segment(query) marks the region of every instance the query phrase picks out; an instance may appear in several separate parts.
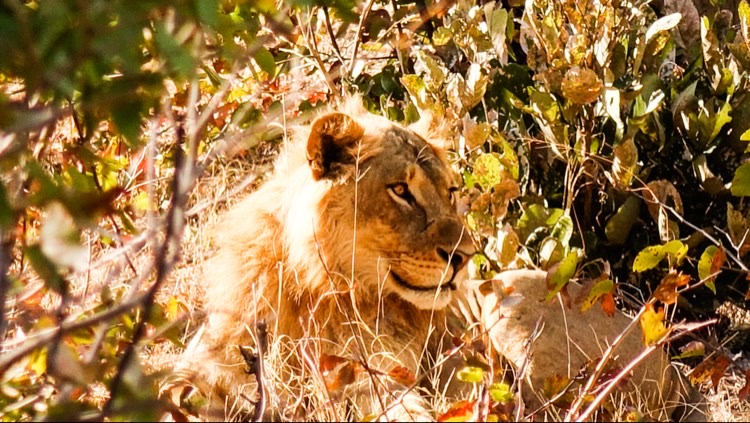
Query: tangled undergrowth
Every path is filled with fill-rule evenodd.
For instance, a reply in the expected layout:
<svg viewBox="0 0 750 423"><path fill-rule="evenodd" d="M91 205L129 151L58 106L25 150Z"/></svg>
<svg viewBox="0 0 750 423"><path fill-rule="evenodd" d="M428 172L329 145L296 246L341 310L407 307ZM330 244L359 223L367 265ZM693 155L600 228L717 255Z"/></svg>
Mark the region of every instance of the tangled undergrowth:
<svg viewBox="0 0 750 423"><path fill-rule="evenodd" d="M453 129L453 162L463 177L466 218L480 251L471 263L478 278L491 279L501 268L538 267L550 272L549 296L566 295L565 284L573 278L583 283L589 294L575 307L639 313L647 343L665 339L684 322L710 323L664 346L711 399L711 415L719 420L748 420L748 283L750 164L747 157L750 140L750 6L747 1L519 1L268 1L212 0L92 1L11 0L0 6L0 258L1 415L4 420L75 420L181 418L187 414L156 394L164 369L201 324L202 261L212 253L207 231L219 211L262 181L291 124L306 122L312 109L345 92L361 92L369 110L405 124L413 121L429 111ZM469 366L467 382L493 386L494 418L502 418L514 394ZM445 419L473 418L477 402L445 404Z"/></svg>

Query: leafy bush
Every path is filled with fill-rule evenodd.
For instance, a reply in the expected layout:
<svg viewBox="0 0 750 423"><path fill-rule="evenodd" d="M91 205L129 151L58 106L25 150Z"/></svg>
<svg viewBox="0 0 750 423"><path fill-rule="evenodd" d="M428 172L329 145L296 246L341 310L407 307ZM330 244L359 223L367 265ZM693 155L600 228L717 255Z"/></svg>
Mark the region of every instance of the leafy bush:
<svg viewBox="0 0 750 423"><path fill-rule="evenodd" d="M728 10L685 1L662 3L564 0L427 2L271 1L12 1L0 5L0 167L0 296L5 299L0 314L3 419L153 419L172 408L156 396L159 373L140 369L139 352L157 350L164 339L180 349L186 321L176 318L186 308L179 298L161 295L170 271L180 264L180 245L196 180L219 159L234 154L259 154L255 147L283 136L274 121L298 118L324 100L347 91L362 92L370 110L407 123L428 111L454 129L455 163L463 177L468 225L482 250L472 261L476 277L491 278L504 267L538 266L550 272L550 298L574 277L592 286L583 306L640 309L649 304L656 339L671 327L666 316L704 321L717 315L716 305L728 301L742 307L750 296L748 281L750 165L747 161L750 138L750 5L744 0ZM721 333L702 350L687 348L680 355L703 354L709 358L693 373L693 380L718 379L731 364L731 353L748 350L745 343L720 347L732 334ZM121 266L128 283L98 286L94 297L83 282L92 271L92 255L106 263L108 251L148 258ZM491 394L505 399L505 385L494 384Z"/></svg>

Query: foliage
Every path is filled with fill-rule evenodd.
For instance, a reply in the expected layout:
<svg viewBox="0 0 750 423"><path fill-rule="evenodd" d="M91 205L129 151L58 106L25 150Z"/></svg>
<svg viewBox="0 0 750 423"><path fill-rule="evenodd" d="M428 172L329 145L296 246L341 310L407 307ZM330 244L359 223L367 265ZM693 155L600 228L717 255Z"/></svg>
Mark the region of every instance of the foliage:
<svg viewBox="0 0 750 423"><path fill-rule="evenodd" d="M468 224L480 250L471 263L475 278L490 279L504 267L537 266L549 271L549 299L561 292L572 278L593 283L581 311L598 303L611 315L616 297L624 308L639 309L647 345L665 341L672 316L703 320L716 315L714 302L745 302L750 296L747 279L750 178L750 89L750 5L742 0L737 9L700 16L694 2L680 1L657 7L649 2L514 0L506 2L403 2L195 0L96 1L11 0L0 6L0 226L0 296L6 299L0 313L2 391L0 397L3 419L153 419L170 409L154 391L160 374L140 368L138 353L166 342L181 348L185 307L177 297L160 295L169 271L177 265L189 194L204 169L225 155L246 154L263 141L278 140L281 134L272 121L296 118L322 101L346 91L362 93L370 110L407 123L428 112L452 127L456 166L462 176ZM78 282L91 268L91 251L137 249L153 255L152 265L132 270L128 285L100 288L96 299ZM512 391L484 369L471 364L458 375L464 382L487 385L494 417L511 420ZM720 340L704 343L709 360L693 379L718 379L732 363ZM472 418L476 402L455 403L442 420ZM720 368L709 364L722 356ZM628 300L638 291L642 301Z"/></svg>

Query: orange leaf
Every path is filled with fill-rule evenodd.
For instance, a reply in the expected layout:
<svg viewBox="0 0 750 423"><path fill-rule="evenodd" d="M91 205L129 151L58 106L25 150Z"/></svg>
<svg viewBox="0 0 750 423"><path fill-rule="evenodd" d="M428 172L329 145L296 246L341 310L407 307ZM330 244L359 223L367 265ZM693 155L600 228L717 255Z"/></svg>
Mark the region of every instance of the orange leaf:
<svg viewBox="0 0 750 423"><path fill-rule="evenodd" d="M601 308L604 313L611 317L615 314L616 308L613 293L607 293L602 296L601 301Z"/></svg>
<svg viewBox="0 0 750 423"><path fill-rule="evenodd" d="M416 381L416 376L410 370L405 367L401 366L397 366L390 370L388 374L390 378L401 384L408 386L413 385Z"/></svg>
<svg viewBox="0 0 750 423"><path fill-rule="evenodd" d="M437 418L437 422L461 422L470 421L473 417L473 413L474 401L460 400L452 405L448 410Z"/></svg>
<svg viewBox="0 0 750 423"><path fill-rule="evenodd" d="M339 356L334 355L322 354L319 363L319 367L321 372L324 376L331 371L341 364L350 360Z"/></svg>
<svg viewBox="0 0 750 423"><path fill-rule="evenodd" d="M712 258L711 267L711 274L714 274L718 272L724 264L726 260L726 254L723 248L718 248Z"/></svg>
<svg viewBox="0 0 750 423"><path fill-rule="evenodd" d="M678 296L677 289L688 284L690 281L690 276L684 274L680 272L669 272L662 280L654 293L654 297L665 304L674 304L676 301Z"/></svg>
<svg viewBox="0 0 750 423"><path fill-rule="evenodd" d="M728 367L732 362L730 358L723 354L719 354L719 355L706 359L695 368L689 375L690 381L695 385L702 383L709 379L711 380L713 386L717 387L718 383Z"/></svg>
<svg viewBox="0 0 750 423"><path fill-rule="evenodd" d="M330 392L337 392L354 382L359 374L362 370L361 364L355 361L333 355L322 354L320 361L320 368L326 388Z"/></svg>

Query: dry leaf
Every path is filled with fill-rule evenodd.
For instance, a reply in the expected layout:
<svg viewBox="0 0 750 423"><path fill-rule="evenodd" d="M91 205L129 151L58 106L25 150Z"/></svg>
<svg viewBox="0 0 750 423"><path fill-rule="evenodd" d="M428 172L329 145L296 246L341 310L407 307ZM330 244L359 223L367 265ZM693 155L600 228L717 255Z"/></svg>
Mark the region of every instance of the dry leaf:
<svg viewBox="0 0 750 423"><path fill-rule="evenodd" d="M697 366L695 368L689 375L690 382L696 385L700 384L710 379L714 387L716 388L721 378L724 374L726 370L732 362L730 358L723 354L719 354L705 360Z"/></svg>
<svg viewBox="0 0 750 423"><path fill-rule="evenodd" d="M446 412L437 417L437 422L461 422L470 421L473 417L473 413L474 401L460 400L452 405Z"/></svg>
<svg viewBox="0 0 750 423"><path fill-rule="evenodd" d="M390 378L399 383L403 385L410 386L416 383L416 375L404 366L397 366L390 370L388 374Z"/></svg>
<svg viewBox="0 0 750 423"><path fill-rule="evenodd" d="M594 101L598 98L602 91L603 84L595 72L589 69L573 66L566 73L561 85L563 96L575 104L583 105L588 104Z"/></svg>
<svg viewBox="0 0 750 423"><path fill-rule="evenodd" d="M341 391L348 385L354 382L363 369L361 364L355 361L334 355L322 354L320 360L319 366L325 384L328 391L332 393L336 393Z"/></svg>
<svg viewBox="0 0 750 423"><path fill-rule="evenodd" d="M679 296L677 289L688 284L691 280L690 276L684 274L680 272L670 272L664 277L655 291L654 295L657 299L665 304L674 304Z"/></svg>

